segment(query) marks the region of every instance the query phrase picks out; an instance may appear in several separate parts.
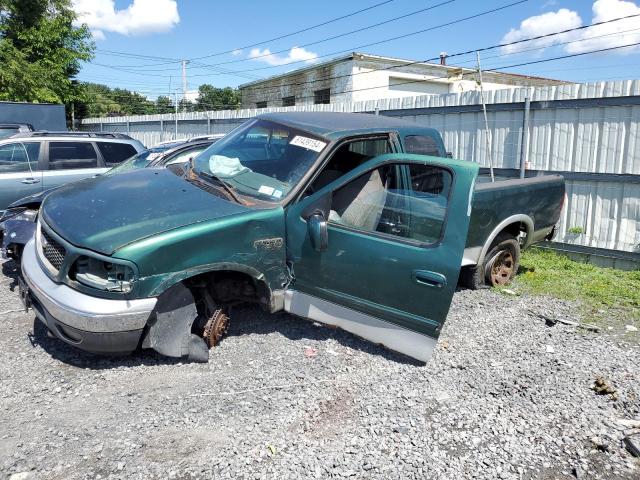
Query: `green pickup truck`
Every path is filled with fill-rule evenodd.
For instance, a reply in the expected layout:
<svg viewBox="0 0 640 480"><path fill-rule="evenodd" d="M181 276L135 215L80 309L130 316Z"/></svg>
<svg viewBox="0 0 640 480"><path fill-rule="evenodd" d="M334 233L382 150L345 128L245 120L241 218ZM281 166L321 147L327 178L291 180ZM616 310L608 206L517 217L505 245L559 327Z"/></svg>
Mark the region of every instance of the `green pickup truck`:
<svg viewBox="0 0 640 480"><path fill-rule="evenodd" d="M559 176L489 183L478 180L478 164L447 158L439 132L411 122L377 115L321 113L282 113L262 115L245 123L180 169L151 168L90 179L59 189L44 199L35 236L25 247L22 262L21 298L58 339L89 352L120 354L147 347L165 355L207 362L210 348L219 342L227 327L230 308L241 302L255 302L271 313L281 311L339 327L424 362L428 360L442 328L459 278L474 288L483 283L503 284L516 273L520 249L551 235L562 208L565 181Z"/></svg>

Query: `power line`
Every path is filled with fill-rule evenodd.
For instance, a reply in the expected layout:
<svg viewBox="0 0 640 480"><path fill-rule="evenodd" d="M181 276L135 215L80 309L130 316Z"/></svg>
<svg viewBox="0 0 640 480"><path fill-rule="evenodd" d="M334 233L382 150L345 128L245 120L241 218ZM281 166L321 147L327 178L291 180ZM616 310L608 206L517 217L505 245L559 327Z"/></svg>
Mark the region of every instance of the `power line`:
<svg viewBox="0 0 640 480"><path fill-rule="evenodd" d="M517 1L475 14L447 22L409 33L362 45L345 50L333 52L315 57L315 59L323 58L356 50L397 40L406 38L463 22L474 19L504 10L508 8L528 2L530 0L517 0ZM307 62L307 60L298 60L294 61L288 62L279 65L240 70L229 71L229 74L241 74L251 72L276 68L284 66ZM141 75L148 75L168 78L164 75L155 75L147 73L143 73L122 69L116 66L107 65L94 63L94 64L109 68L119 69L128 73L133 73ZM210 73L205 74L192 74L190 78L214 75ZM219 64L212 64L212 68Z"/></svg>
<svg viewBox="0 0 640 480"><path fill-rule="evenodd" d="M509 68L543 63L570 58L620 49L623 48L627 48L640 45L640 42L636 42L630 44L594 50L586 52L577 53L526 62L484 70L486 72L497 71ZM348 93L378 89L386 87L386 84L377 86L346 90L334 93L337 95ZM422 82L426 79L421 79L417 80L409 80L405 82L400 82L395 85L402 85ZM463 77L469 75L476 75L475 70L462 74ZM312 95L299 97L297 99L309 99L316 98ZM447 78L442 76L434 76L430 79Z"/></svg>
<svg viewBox="0 0 640 480"><path fill-rule="evenodd" d="M229 50L187 59L192 61L204 59L231 53L235 51L253 47L292 36L312 30L359 14L382 6L393 2L396 0L386 0L347 14L342 15L320 23L296 31L281 35L265 40ZM136 55L137 58L155 59L162 60L172 60L166 63L177 63L182 60L168 58L148 56L142 56ZM104 50L102 52L113 55L118 55L125 56L130 55L125 52L119 52Z"/></svg>
<svg viewBox="0 0 640 480"><path fill-rule="evenodd" d="M439 59L439 57L433 57L427 59L407 62L397 65L368 70L363 72L359 72L334 76L329 76L317 79L278 85L277 87L266 86L257 88L253 88L253 90L278 90L284 87L298 86L331 80L368 74L380 71L386 71L430 62ZM560 31L507 43L502 43L477 49L481 52L509 46L513 44L520 44L541 39L571 32L575 30L581 30L586 27L576 27L578 28ZM576 40L527 50L528 51L538 50L555 46L589 40L602 37L600 36L588 37L590 38ZM592 24L591 27L640 16L640 14L622 17ZM448 55L447 58L456 57L475 53L475 50ZM516 52L512 53L492 56L486 58L496 58L505 56L514 55L521 52ZM451 65L448 67L455 68L461 66L459 65Z"/></svg>
<svg viewBox="0 0 640 480"><path fill-rule="evenodd" d="M315 45L347 36L374 28L400 20L406 18L435 9L435 8L455 2L457 0L447 0L436 4L399 16L380 22L353 30L311 42L295 46L298 48L303 48ZM277 51L242 59L226 61L215 64L216 65L221 65L244 62L250 61L271 56L290 51L291 47Z"/></svg>

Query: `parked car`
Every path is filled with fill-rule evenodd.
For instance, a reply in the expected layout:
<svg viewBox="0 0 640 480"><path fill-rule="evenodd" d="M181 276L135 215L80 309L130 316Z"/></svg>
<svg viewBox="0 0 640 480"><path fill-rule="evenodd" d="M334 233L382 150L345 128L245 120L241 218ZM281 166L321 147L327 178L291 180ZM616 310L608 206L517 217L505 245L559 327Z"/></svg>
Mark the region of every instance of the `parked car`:
<svg viewBox="0 0 640 480"><path fill-rule="evenodd" d="M29 132L35 130L31 124L21 123L0 123L0 139L2 139L16 135L14 134Z"/></svg>
<svg viewBox="0 0 640 480"><path fill-rule="evenodd" d="M520 249L548 236L559 219L565 184L560 176L501 182L474 190L479 165L447 158L439 132L412 122L375 115L300 112L267 114L254 118L194 158L186 172L154 168L140 169L119 175L99 177L53 191L43 202L35 236L25 247L22 260L21 296L56 337L69 344L96 353L128 353L141 346L169 356L208 361L208 349L219 342L227 326L230 307L240 302L254 302L270 312L282 311L341 328L419 360L428 361L444 324L463 262L499 261L502 252L511 252L511 277L515 272Z"/></svg>
<svg viewBox="0 0 640 480"><path fill-rule="evenodd" d="M60 132L28 132L15 135L0 142L0 215L13 202L27 196L103 172L144 149L140 142L122 134L106 133Z"/></svg>
<svg viewBox="0 0 640 480"><path fill-rule="evenodd" d="M55 187L23 198L11 204L0 217L0 258L13 258L18 264L24 246L33 235L35 231L35 224L40 206L45 196L59 187ZM149 166L164 166L184 164L211 145L216 140L203 140L181 143L173 147L169 144L145 150L105 172L103 175L110 175L138 168L143 168Z"/></svg>

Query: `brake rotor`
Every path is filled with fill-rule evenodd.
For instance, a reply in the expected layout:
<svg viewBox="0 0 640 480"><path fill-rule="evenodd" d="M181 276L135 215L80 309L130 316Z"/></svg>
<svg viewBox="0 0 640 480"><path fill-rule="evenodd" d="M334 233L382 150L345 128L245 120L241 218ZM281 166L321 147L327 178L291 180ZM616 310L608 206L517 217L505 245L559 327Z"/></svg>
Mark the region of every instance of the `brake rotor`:
<svg viewBox="0 0 640 480"><path fill-rule="evenodd" d="M206 322L203 333L203 337L209 348L215 347L226 333L229 325L229 317L221 308L215 311Z"/></svg>

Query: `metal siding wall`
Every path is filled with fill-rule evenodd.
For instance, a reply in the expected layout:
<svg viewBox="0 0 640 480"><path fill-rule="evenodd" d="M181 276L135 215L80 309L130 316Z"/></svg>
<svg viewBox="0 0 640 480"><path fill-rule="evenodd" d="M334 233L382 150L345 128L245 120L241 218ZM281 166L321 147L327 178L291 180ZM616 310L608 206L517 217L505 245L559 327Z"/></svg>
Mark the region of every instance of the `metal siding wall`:
<svg viewBox="0 0 640 480"><path fill-rule="evenodd" d="M549 101L547 108L531 110L529 120L528 168L537 170L640 175L640 106L583 106L572 108L555 108L552 101L601 98L640 95L640 81L616 81L554 87L512 89L486 92L487 105L524 102L527 95L532 102ZM464 93L372 100L325 105L312 105L231 111L178 113L178 139L207 133L207 118L211 119L211 133L227 133L245 120L261 113L280 111L322 111L387 113L438 129L442 133L446 147L455 157L477 162L484 167L490 166L486 148L484 122L482 111L464 111L465 107L480 105L479 92L472 91ZM570 244L640 253L640 177L633 183L613 180L603 181L595 176L593 180L567 181L567 201L561 220L557 241ZM511 108L488 112L492 155L495 168L519 168L524 111L521 103ZM175 119L173 114L161 115L91 119L83 120L83 129L98 130L101 122L105 131L127 132L126 121L130 126L130 135L148 145L175 138ZM571 235L567 229L580 226L585 233ZM164 130L160 131L160 120L164 120ZM426 109L439 108L437 112Z"/></svg>

